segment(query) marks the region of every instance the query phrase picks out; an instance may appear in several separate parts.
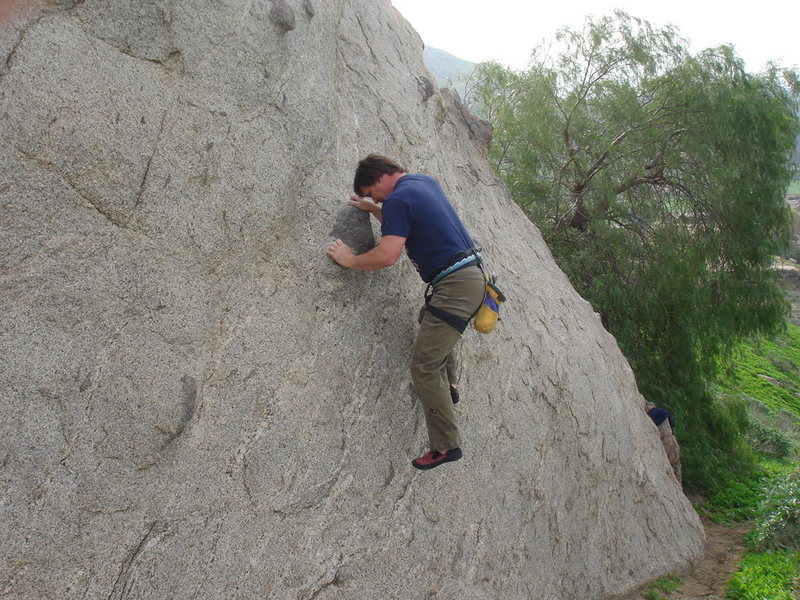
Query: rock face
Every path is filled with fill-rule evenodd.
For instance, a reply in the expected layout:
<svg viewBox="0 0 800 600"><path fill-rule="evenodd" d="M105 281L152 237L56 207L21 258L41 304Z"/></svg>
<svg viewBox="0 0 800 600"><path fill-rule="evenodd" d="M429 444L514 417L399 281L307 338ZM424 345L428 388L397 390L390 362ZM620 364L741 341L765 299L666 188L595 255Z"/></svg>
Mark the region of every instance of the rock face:
<svg viewBox="0 0 800 600"><path fill-rule="evenodd" d="M600 599L627 591L653 577L687 568L700 557L704 537L697 516L679 491L628 365L592 308L573 291L535 229L515 206L485 159L486 132L451 97L436 90L422 64L422 41L387 0L87 0L53 1L21 7L0 32L0 498L0 594L10 599L423 599ZM356 161L374 150L394 157L411 170L436 175L497 271L509 300L495 334L466 334L460 408L465 459L424 474L411 468L408 461L426 449L426 434L407 368L423 287L407 258L385 270L367 273L342 270L323 254L331 231L345 231L369 248L373 233L366 221L343 214Z"/></svg>

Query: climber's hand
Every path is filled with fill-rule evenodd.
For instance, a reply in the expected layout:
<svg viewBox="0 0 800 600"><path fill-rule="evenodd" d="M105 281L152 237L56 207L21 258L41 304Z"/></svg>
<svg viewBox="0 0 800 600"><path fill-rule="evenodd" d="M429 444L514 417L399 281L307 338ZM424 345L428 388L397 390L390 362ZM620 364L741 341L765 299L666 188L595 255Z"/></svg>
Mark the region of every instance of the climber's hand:
<svg viewBox="0 0 800 600"><path fill-rule="evenodd" d="M326 253L336 262L345 267L349 267L351 261L354 256L350 248L339 239L338 239L327 246Z"/></svg>
<svg viewBox="0 0 800 600"><path fill-rule="evenodd" d="M357 195L353 193L350 197L348 204L357 208L361 210L367 211L372 213L377 208L377 204L369 197L362 197Z"/></svg>

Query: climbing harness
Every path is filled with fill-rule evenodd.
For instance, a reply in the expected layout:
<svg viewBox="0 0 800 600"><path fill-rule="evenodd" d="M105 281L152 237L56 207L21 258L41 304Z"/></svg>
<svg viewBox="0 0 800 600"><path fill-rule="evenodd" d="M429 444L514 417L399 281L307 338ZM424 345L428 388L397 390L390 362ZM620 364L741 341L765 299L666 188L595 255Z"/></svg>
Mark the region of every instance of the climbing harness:
<svg viewBox="0 0 800 600"><path fill-rule="evenodd" d="M428 285L425 292L425 301L426 309L433 315L463 334L471 320L475 318L473 325L476 330L482 333L488 333L494 329L499 318L499 304L503 303L506 298L496 286L497 275L487 275L480 248L472 248L468 250L459 252L451 258L449 264L441 268ZM433 293L430 288L447 276L461 269L472 265L477 265L484 275L486 282L484 298L477 310L467 319L454 315L440 308L430 304Z"/></svg>
<svg viewBox="0 0 800 600"><path fill-rule="evenodd" d="M454 272L478 262L479 268L482 264L481 259L480 249L476 248L472 248L468 250L459 252L451 258L450 264L442 268L433 278L429 284L429 287L436 284L448 275Z"/></svg>

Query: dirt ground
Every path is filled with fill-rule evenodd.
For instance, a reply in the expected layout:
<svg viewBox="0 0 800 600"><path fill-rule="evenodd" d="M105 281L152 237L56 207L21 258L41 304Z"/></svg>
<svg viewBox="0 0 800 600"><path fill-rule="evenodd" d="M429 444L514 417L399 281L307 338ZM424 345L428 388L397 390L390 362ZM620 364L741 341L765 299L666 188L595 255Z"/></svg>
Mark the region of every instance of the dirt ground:
<svg viewBox="0 0 800 600"><path fill-rule="evenodd" d="M704 558L691 575L683 577L683 583L676 592L668 593L657 590L660 596L669 600L724 600L727 584L737 570L745 549L744 536L751 529L748 523L738 523L731 525L721 525L704 519L703 523L707 538ZM644 589L641 594L630 596L624 600L644 600Z"/></svg>

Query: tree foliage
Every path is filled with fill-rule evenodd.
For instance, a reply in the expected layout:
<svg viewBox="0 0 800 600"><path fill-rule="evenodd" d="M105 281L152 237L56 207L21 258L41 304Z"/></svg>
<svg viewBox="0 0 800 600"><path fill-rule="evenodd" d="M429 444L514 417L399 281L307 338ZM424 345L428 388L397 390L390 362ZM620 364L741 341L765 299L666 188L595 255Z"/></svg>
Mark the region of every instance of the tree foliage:
<svg viewBox="0 0 800 600"><path fill-rule="evenodd" d="M776 332L783 324L786 306L770 265L787 239L789 213L782 197L793 175L791 158L798 126L794 91L798 74L774 69L759 75L748 74L730 46L711 49L692 56L673 27L656 30L647 23L619 11L611 17L587 21L583 31L561 30L552 45L535 50L528 71L514 72L492 63L481 65L469 102L474 110L492 122L495 133L490 157L515 200L538 226L576 289L591 301L631 362L644 395L678 414L684 437L720 428L706 388L720 358L744 335Z"/></svg>

